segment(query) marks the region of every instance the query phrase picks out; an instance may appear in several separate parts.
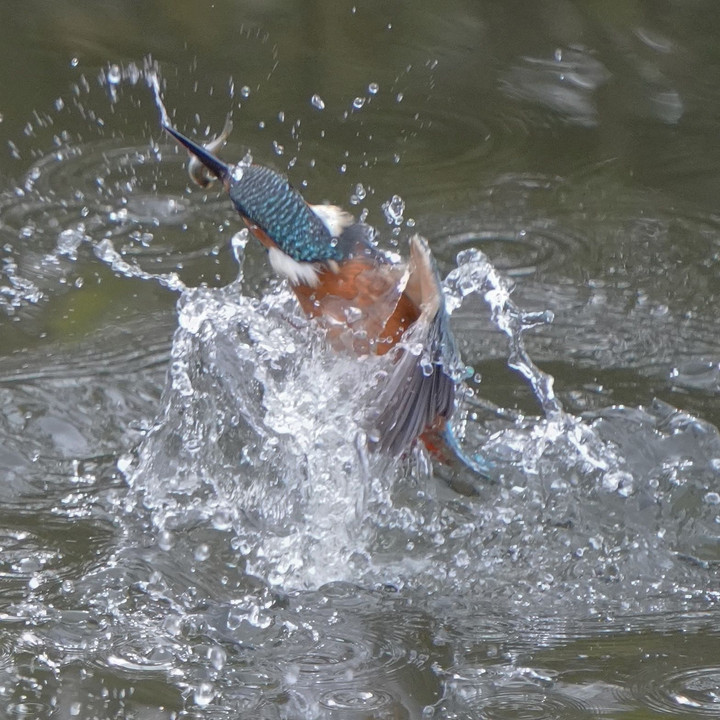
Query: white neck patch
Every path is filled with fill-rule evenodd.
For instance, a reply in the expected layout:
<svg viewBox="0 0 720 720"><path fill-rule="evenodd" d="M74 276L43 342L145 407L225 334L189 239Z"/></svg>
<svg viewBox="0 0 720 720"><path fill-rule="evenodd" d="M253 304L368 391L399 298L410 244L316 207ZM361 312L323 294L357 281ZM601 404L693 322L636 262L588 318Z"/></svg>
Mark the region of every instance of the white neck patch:
<svg viewBox="0 0 720 720"><path fill-rule="evenodd" d="M354 217L349 213L338 207L333 205L320 204L318 205L310 205L311 210L319 217L330 233L334 237L339 237L345 229L355 222Z"/></svg>
<svg viewBox="0 0 720 720"><path fill-rule="evenodd" d="M293 285L303 284L312 287L316 287L319 282L318 266L314 263L296 261L276 247L272 247L268 249L268 255L270 263L275 272L284 277Z"/></svg>

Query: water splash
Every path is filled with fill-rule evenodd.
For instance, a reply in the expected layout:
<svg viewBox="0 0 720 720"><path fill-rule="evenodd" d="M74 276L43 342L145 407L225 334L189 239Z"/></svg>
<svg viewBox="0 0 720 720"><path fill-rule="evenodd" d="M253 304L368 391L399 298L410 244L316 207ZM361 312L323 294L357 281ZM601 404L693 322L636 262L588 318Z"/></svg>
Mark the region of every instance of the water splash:
<svg viewBox="0 0 720 720"><path fill-rule="evenodd" d="M130 482L145 493L145 503L156 508L155 521L160 533L187 521L187 497L196 497L210 517L220 508L228 509L249 571L276 582L314 585L335 578L339 561L347 565L366 509L366 487L374 482L382 486L382 462L367 456L362 426L362 399L371 392L383 361L370 357L365 364L337 356L325 346L322 334L297 311L293 294L280 283L259 299L244 296L240 280L221 290L194 288L183 293L179 306L179 327L174 339L164 413L141 453ZM235 238L236 255L242 260L246 232ZM360 399L348 408L347 397Z"/></svg>
<svg viewBox="0 0 720 720"><path fill-rule="evenodd" d="M94 252L99 259L109 265L113 271L128 278L136 278L155 281L167 289L179 292L185 289L185 285L180 279L176 273L149 273L135 265L126 261L114 247L112 241L107 238L94 245Z"/></svg>
<svg viewBox="0 0 720 720"><path fill-rule="evenodd" d="M171 123L167 110L162 99L160 75L157 67L154 63L151 67L146 70L146 78L149 86L153 92L154 101L160 113L161 123L163 125L170 125Z"/></svg>
<svg viewBox="0 0 720 720"><path fill-rule="evenodd" d="M364 420L386 368L387 358L348 359L329 350L319 329L299 313L293 294L283 283L275 283L258 299L243 293L242 265L247 234L244 230L233 241L241 272L237 281L224 289L185 288L179 303L179 326L174 339L162 413L133 464L124 468L129 482L152 512L158 545L171 547L170 538L198 520L213 524L221 513L223 526L232 527L234 546L246 571L282 588L316 588L328 581L380 581L444 591L473 592L478 582L505 584L499 558L514 541L533 547L554 519L574 515L577 498L563 478L572 476L620 497L622 484L628 497L635 492L631 479L610 489L612 473L633 474L621 451L590 423L566 413L554 393L551 377L536 367L524 346L523 334L550 315L524 312L512 302L510 284L479 251L464 251L443 284L449 312L456 311L467 297L479 293L487 302L493 322L508 337L510 361L535 391L545 417L506 420L489 435L461 407L455 418L467 452L488 454L500 469L501 487L493 504L470 501L451 510L441 499L443 491L422 448L402 462L367 453ZM495 555L485 545L498 528L514 528ZM583 549L593 534L580 522L571 542ZM530 567L526 569L540 587L558 586L559 578L549 579ZM478 563L485 568L482 581L477 578ZM462 551L449 538L462 538Z"/></svg>
<svg viewBox="0 0 720 720"><path fill-rule="evenodd" d="M520 309L511 299L512 287L509 280L496 270L481 250L469 249L458 253L456 269L450 272L443 284L448 312L451 314L460 307L464 298L471 294L482 294L490 309L492 322L508 339L508 366L515 370L527 380L545 416L545 421L537 424L529 436L523 432L521 443L522 466L526 472L537 472L538 464L546 451L561 441L569 444L580 460L590 468L605 471L616 466L616 460L610 448L598 439L587 424L565 412L553 389L554 378L537 367L528 353L524 341L524 334L530 329L553 321L553 313L549 311L527 312ZM503 438L508 447L515 446L509 435Z"/></svg>
<svg viewBox="0 0 720 720"><path fill-rule="evenodd" d="M533 362L525 348L523 336L526 331L538 325L553 322L553 314L549 311L528 313L521 310L510 300L512 286L492 265L480 250L472 249L458 253L457 268L450 273L443 283L447 310L451 315L462 303L463 298L472 293L482 293L491 310L493 323L509 338L509 350L508 365L516 370L528 380L546 416L551 419L560 418L563 414L562 407L553 390L553 378L539 369Z"/></svg>

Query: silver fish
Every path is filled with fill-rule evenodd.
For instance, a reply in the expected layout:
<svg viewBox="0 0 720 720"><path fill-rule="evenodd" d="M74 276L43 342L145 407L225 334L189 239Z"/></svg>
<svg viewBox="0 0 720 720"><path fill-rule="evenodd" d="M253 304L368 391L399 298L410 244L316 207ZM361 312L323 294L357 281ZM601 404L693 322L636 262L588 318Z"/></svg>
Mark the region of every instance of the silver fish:
<svg viewBox="0 0 720 720"><path fill-rule="evenodd" d="M191 179L198 185L204 188L208 186L217 179L217 176L210 172L207 168L196 156L192 154L187 166L188 173ZM223 129L217 137L202 146L204 149L211 153L215 153L225 145L233 127L233 125L230 115L227 115Z"/></svg>

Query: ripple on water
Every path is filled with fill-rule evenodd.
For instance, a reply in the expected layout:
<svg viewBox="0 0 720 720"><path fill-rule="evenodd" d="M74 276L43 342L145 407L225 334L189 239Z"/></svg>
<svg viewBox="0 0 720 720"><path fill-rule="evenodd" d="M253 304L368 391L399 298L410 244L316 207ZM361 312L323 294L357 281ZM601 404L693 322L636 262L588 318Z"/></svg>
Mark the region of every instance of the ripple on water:
<svg viewBox="0 0 720 720"><path fill-rule="evenodd" d="M429 617L414 610L401 598L381 591L371 592L348 584L333 584L314 593L298 595L291 603L292 614L284 613L285 623L296 628L280 646L287 689L299 702L317 702L322 709L320 717L371 717L375 718L418 717L422 707L437 703L442 695L442 686L433 668L436 663L446 663L445 648L431 641Z"/></svg>
<svg viewBox="0 0 720 720"><path fill-rule="evenodd" d="M387 147L387 157L379 156L384 165L392 163L391 149L412 148L412 152L402 152L402 164L413 168L420 163L432 163L433 171L439 171L445 168L457 167L458 163L473 163L501 151L507 129L495 120L461 112L450 103L437 99L421 106L402 105L402 112L377 112L373 119L380 131L400 139L400 145L382 143L381 147Z"/></svg>
<svg viewBox="0 0 720 720"><path fill-rule="evenodd" d="M297 634L296 639L303 651L294 656L290 647L286 647L292 662L296 663L301 674L308 673L305 682L331 682L350 677L361 682L377 676L388 680L413 668L420 671L427 671L434 659L429 648L427 654L417 651L430 629L428 617L422 612L413 610L403 599L377 591L371 592L349 584L337 583L313 593L298 596L296 610L313 609L315 618L311 627Z"/></svg>
<svg viewBox="0 0 720 720"><path fill-rule="evenodd" d="M396 704L391 694L380 690L365 690L336 688L321 695L319 699L320 706L327 712L322 713L319 717L336 718L346 718L358 717L367 718L369 713L372 718L378 720L391 720L403 716L398 714L401 707Z"/></svg>
<svg viewBox="0 0 720 720"><path fill-rule="evenodd" d="M493 265L511 277L520 277L534 274L551 266L566 262L568 258L591 251L588 242L579 234L574 234L560 224L549 221L523 222L521 218L515 218L514 227L508 227L507 223L495 222L480 210L481 217L465 217L449 221L445 226L448 230L454 225L464 227L461 232L433 235L435 242L441 245L443 253L457 253L467 249L480 248L493 260ZM492 228L496 223L497 229Z"/></svg>
<svg viewBox="0 0 720 720"><path fill-rule="evenodd" d="M720 664L679 669L675 667L671 669L656 666L648 670L634 680L630 688L633 700L645 708L668 715L685 718L713 717L717 718L720 714Z"/></svg>
<svg viewBox="0 0 720 720"><path fill-rule="evenodd" d="M532 336L534 354L562 362L571 359L589 368L632 368L664 378L671 387L717 392L718 374L714 359L720 350L717 313L714 304L720 242L718 215L690 205L672 206L657 192L630 190L618 185L614 163L584 167L565 177L506 175L495 182L490 189L471 197L471 208L458 215L423 218L419 223L429 234L443 270L451 267L453 254L477 244L509 276L524 276L515 289L523 304L548 308L554 313L555 321ZM479 333L484 348L483 327L473 327L472 318L459 314L455 320L461 323L458 334L463 342ZM537 202L543 207L543 217L537 217Z"/></svg>
<svg viewBox="0 0 720 720"><path fill-rule="evenodd" d="M530 126L515 115L500 112L478 113L476 108L466 109L454 99L433 95L427 101L408 99L390 104L379 96L361 112L352 114L333 131L333 135L342 135L347 147L346 160L340 167L341 172L353 178L358 177L369 187L377 187L377 167L383 168L386 176L396 164L412 172L403 171L403 196L428 199L427 181L431 178L433 198L446 193L454 195L467 189L467 173L476 173L479 168L502 167L516 156L518 149L530 136ZM332 144L321 144L314 152L312 168L337 167L337 151ZM309 118L309 123L318 124L318 118ZM355 196L354 203L362 199Z"/></svg>
<svg viewBox="0 0 720 720"><path fill-rule="evenodd" d="M531 103L551 111L551 117L558 116L570 123L584 127L592 127L598 124L598 110L594 94L610 77L610 72L588 49L580 47L557 49L552 57L525 57L517 64L502 75L502 90L511 98Z"/></svg>
<svg viewBox="0 0 720 720"><path fill-rule="evenodd" d="M184 157L171 148L165 158L150 146L132 147L110 140L100 140L61 149L38 160L27 173L24 186L4 193L0 198L0 208L4 221L0 233L5 258L0 270L0 302L18 307L24 303L35 302L76 280L81 271L75 261L80 257L87 261L90 249L101 249L95 254L118 272L124 272L118 258L128 263L127 275L138 276L138 271L150 277L172 273L194 264L207 272L217 265L217 254L223 242L224 220L233 213L217 192L208 195L209 203L191 203L182 196L184 173L178 166L170 176L167 169L183 162ZM112 256L102 249L111 246ZM211 264L206 271L203 262Z"/></svg>
<svg viewBox="0 0 720 720"><path fill-rule="evenodd" d="M450 709L455 710L455 704L463 717L481 717L490 720L512 720L519 717L525 720L587 720L599 716L599 711L572 693L573 688L556 683L552 675L530 668L495 668L487 670L469 668L464 672L460 669L449 682L452 693L449 700Z"/></svg>

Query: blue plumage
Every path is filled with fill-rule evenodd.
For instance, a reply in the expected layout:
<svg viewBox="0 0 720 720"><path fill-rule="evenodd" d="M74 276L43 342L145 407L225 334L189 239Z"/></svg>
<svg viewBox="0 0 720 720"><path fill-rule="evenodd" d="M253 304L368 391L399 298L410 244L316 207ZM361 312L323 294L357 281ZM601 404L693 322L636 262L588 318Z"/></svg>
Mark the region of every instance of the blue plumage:
<svg viewBox="0 0 720 720"><path fill-rule="evenodd" d="M298 192L292 188L286 178L267 167L251 165L242 168L242 177L234 177L229 189L230 196L237 209L251 221L259 226L282 251L298 262L318 262L342 259L343 251L320 218L313 212Z"/></svg>

